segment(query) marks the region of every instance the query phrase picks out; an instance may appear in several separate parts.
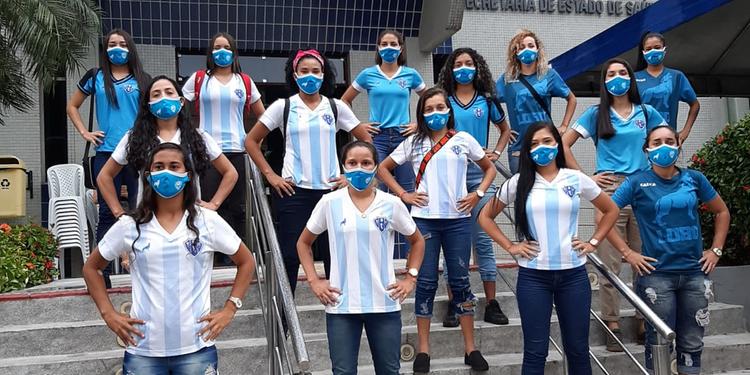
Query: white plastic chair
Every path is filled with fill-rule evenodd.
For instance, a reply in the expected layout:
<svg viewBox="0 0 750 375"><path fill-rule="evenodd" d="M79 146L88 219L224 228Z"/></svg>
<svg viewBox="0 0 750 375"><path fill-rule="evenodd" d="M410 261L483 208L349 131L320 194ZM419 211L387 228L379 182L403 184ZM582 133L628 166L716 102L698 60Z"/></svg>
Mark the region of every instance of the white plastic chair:
<svg viewBox="0 0 750 375"><path fill-rule="evenodd" d="M75 164L63 164L51 167L47 170L47 174L50 200L48 207L48 220L50 230L58 241L58 248L61 252L59 259L59 269L64 272L64 249L76 247L80 250L84 263L90 254L89 234L84 203L86 192L84 181L83 166Z"/></svg>

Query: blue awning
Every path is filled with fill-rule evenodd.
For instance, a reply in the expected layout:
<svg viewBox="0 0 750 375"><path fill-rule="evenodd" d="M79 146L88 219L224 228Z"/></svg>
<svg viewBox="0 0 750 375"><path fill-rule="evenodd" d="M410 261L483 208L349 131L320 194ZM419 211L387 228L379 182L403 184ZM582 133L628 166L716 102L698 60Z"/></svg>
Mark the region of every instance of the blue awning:
<svg viewBox="0 0 750 375"><path fill-rule="evenodd" d="M687 74L699 96L750 96L750 0L661 0L553 59L551 63L578 96L598 96L600 64L613 57L623 57L635 65L637 55L641 51L636 51L641 35L648 30L663 33L667 40L666 65L681 70Z"/></svg>

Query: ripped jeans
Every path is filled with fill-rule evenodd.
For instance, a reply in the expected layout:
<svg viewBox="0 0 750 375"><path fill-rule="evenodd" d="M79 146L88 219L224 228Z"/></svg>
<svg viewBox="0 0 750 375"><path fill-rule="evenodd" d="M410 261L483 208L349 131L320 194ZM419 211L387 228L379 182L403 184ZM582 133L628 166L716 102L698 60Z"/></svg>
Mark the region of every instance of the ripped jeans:
<svg viewBox="0 0 750 375"><path fill-rule="evenodd" d="M704 331L710 320L708 305L709 301L712 297L711 282L704 274L699 271L695 273L678 273L656 272L649 275L640 277L637 286L639 297L644 300L652 310L676 332L677 367L679 373L690 374L700 374ZM651 346L656 343L656 333L653 327L646 323L646 334L645 360L647 368L653 370L653 360Z"/></svg>
<svg viewBox="0 0 750 375"><path fill-rule="evenodd" d="M438 269L440 249L442 247L446 265L450 272L448 283L453 295L451 306L458 316L473 315L477 299L471 291L468 273L472 234L472 222L470 217L453 219L429 219L415 218L415 222L425 240L425 253L418 277L415 296L415 315L419 318L431 318L433 311L433 305L438 285Z"/></svg>
<svg viewBox="0 0 750 375"><path fill-rule="evenodd" d="M150 357L132 354L126 351L123 362L123 369L122 373L125 375L139 375L143 374L150 375L218 375L218 357L216 347L213 345L201 349L193 353L167 357Z"/></svg>

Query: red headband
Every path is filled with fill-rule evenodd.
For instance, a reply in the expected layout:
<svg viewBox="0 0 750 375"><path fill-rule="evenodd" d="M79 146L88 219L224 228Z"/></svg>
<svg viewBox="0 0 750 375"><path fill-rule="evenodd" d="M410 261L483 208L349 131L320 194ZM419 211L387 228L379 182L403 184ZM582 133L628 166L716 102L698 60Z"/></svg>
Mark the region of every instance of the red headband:
<svg viewBox="0 0 750 375"><path fill-rule="evenodd" d="M296 55L293 61L293 68L295 72L299 61L306 56L310 56L314 58L320 62L321 66L324 66L324 60L321 55L317 50L313 49L307 50L299 50Z"/></svg>

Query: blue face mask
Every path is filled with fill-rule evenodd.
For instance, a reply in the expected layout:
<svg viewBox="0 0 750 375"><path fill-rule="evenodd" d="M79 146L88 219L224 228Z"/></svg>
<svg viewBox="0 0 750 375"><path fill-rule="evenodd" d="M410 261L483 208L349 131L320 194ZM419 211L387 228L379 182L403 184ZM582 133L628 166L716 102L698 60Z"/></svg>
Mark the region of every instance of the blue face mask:
<svg viewBox="0 0 750 375"><path fill-rule="evenodd" d="M154 191L163 198L168 199L176 196L184 189L185 185L190 179L187 172L180 173L168 170L160 170L162 171L149 172L148 181Z"/></svg>
<svg viewBox="0 0 750 375"><path fill-rule="evenodd" d="M630 87L630 77L618 75L605 81L605 84L608 92L615 96L623 96L629 91Z"/></svg>
<svg viewBox="0 0 750 375"><path fill-rule="evenodd" d="M649 65L657 65L661 64L664 58L666 53L665 48L660 49L653 49L642 53L645 59Z"/></svg>
<svg viewBox="0 0 750 375"><path fill-rule="evenodd" d="M352 186L355 190L359 191L363 191L369 187L376 173L376 169L371 170L367 170L362 168L358 168L350 170L344 170L344 174L350 186Z"/></svg>
<svg viewBox="0 0 750 375"><path fill-rule="evenodd" d="M435 111L431 113L423 115L427 126L430 130L437 131L442 130L446 126L448 121L450 117L450 111L451 110L447 109L441 112Z"/></svg>
<svg viewBox="0 0 750 375"><path fill-rule="evenodd" d="M156 117L160 119L165 120L170 119L178 115L182 107L182 104L179 98L162 97L161 99L149 103L149 108L151 113Z"/></svg>
<svg viewBox="0 0 750 375"><path fill-rule="evenodd" d="M526 65L529 65L536 61L538 57L538 52L539 51L532 49L527 48L522 50L517 53L517 57L520 62Z"/></svg>
<svg viewBox="0 0 750 375"><path fill-rule="evenodd" d="M392 63L396 61L401 51L400 47L384 47L379 49L379 55L381 56L382 60L388 63Z"/></svg>
<svg viewBox="0 0 750 375"><path fill-rule="evenodd" d="M320 89L322 85L323 79L322 73L319 77L311 73L310 73L305 75L299 76L296 77L296 82L300 90L306 94L311 95L317 93Z"/></svg>
<svg viewBox="0 0 750 375"><path fill-rule="evenodd" d="M679 147L663 144L657 147L647 149L649 161L653 164L665 168L674 165L676 161L679 154Z"/></svg>
<svg viewBox="0 0 750 375"><path fill-rule="evenodd" d="M232 51L223 48L212 51L212 57L215 64L220 67L226 67L232 64L234 56Z"/></svg>
<svg viewBox="0 0 750 375"><path fill-rule="evenodd" d="M453 76L456 81L460 84L467 84L472 82L475 76L476 69L477 68L473 67L464 66L459 68L453 69Z"/></svg>
<svg viewBox="0 0 750 375"><path fill-rule="evenodd" d="M558 154L558 145L539 145L531 150L530 154L532 161L539 166L546 166L553 162L556 158Z"/></svg>
<svg viewBox="0 0 750 375"><path fill-rule="evenodd" d="M112 47L107 49L107 55L110 62L115 65L123 65L127 63L129 58L129 52L127 49L120 47Z"/></svg>

